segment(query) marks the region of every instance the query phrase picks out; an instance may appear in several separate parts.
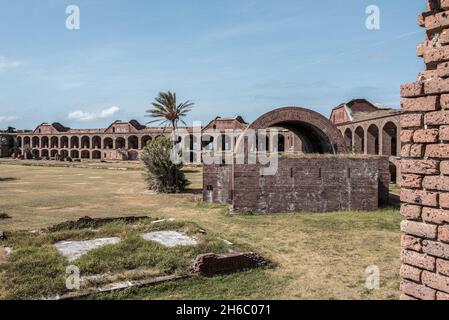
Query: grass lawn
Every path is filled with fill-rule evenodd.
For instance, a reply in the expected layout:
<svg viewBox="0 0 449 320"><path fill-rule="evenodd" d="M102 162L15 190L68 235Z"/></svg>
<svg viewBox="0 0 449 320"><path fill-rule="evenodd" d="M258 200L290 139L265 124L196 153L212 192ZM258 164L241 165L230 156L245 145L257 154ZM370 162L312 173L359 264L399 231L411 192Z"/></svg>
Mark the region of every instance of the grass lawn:
<svg viewBox="0 0 449 320"><path fill-rule="evenodd" d="M201 187L201 170L189 169L186 174L192 182L192 192L176 195L157 195L145 193L145 184L139 170L114 170L83 168L40 167L0 164L0 205L0 211L8 214L13 218L0 221L0 230L5 231L38 229L83 216L99 217L137 215L148 215L155 218L173 218L177 221L191 221L223 238L232 240L249 247L277 264L276 268L251 271L244 273L211 278L197 277L192 279L145 288L128 290L92 298L159 299L183 298L188 299L359 299L398 299L399 293L400 213L394 209L384 209L374 212L348 212L317 214L291 214L248 216L230 216L226 206L201 204L201 197L197 192ZM370 291L365 288L366 268L372 265L379 266L381 285L380 290ZM5 260L0 251L0 264Z"/></svg>

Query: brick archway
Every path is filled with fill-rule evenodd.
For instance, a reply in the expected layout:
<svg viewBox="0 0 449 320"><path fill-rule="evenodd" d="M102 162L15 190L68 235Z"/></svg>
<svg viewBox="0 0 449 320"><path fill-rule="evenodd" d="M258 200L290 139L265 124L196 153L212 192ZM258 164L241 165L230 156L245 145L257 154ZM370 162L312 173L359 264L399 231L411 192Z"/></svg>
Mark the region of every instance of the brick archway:
<svg viewBox="0 0 449 320"><path fill-rule="evenodd" d="M348 151L342 134L329 120L317 112L307 109L299 107L285 107L276 109L261 116L250 125L248 129L266 129L272 127L281 127L289 130L296 134L303 141L306 153L343 153Z"/></svg>

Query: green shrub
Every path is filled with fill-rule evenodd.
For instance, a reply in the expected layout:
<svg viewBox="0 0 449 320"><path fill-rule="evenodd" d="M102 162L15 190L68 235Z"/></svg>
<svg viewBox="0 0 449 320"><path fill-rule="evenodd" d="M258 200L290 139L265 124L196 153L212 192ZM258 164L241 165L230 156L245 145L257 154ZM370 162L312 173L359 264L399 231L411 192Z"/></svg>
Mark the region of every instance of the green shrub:
<svg viewBox="0 0 449 320"><path fill-rule="evenodd" d="M176 193L184 191L186 187L190 184L181 170L182 168L182 163L178 164L173 163L171 159L171 154L173 147L173 145L170 139L166 137L159 137L148 143L141 156L141 159L144 165L144 175L148 184L149 189L161 193Z"/></svg>

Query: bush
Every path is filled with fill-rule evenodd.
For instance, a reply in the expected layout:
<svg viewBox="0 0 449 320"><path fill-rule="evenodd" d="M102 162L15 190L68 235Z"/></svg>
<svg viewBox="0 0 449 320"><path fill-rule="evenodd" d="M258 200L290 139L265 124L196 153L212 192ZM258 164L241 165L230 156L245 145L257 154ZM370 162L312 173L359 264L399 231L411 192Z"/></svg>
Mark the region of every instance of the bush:
<svg viewBox="0 0 449 320"><path fill-rule="evenodd" d="M169 137L158 137L147 144L141 156L141 159L144 165L144 174L150 190L163 193L175 193L184 191L186 187L190 184L181 170L183 165L173 163L170 156L173 145Z"/></svg>

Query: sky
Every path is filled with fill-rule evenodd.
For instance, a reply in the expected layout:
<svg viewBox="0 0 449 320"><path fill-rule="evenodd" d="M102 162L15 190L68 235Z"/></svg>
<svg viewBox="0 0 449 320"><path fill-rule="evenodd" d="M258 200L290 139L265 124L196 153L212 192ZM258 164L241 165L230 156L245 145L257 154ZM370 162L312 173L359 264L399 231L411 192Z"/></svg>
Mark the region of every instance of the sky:
<svg viewBox="0 0 449 320"><path fill-rule="evenodd" d="M33 129L42 122L59 122L71 128L104 128L115 120L135 119L144 124L151 120L144 116L159 91L176 91L179 101L190 100L196 104L185 122L201 121L205 125L215 116L230 117L240 115L250 122L266 112L282 106L300 106L312 109L328 116L332 107L355 98L366 98L372 102L395 108L400 106L399 88L401 84L414 81L423 67L422 59L415 57L416 45L424 40L424 30L417 25L417 14L426 9L424 0L225 0L13 0L0 0L0 128L11 126L21 129ZM75 4L80 10L80 29L72 30L66 29L66 7ZM380 8L380 30L370 30L364 25L368 17L366 7L374 4Z"/></svg>

